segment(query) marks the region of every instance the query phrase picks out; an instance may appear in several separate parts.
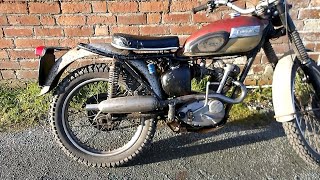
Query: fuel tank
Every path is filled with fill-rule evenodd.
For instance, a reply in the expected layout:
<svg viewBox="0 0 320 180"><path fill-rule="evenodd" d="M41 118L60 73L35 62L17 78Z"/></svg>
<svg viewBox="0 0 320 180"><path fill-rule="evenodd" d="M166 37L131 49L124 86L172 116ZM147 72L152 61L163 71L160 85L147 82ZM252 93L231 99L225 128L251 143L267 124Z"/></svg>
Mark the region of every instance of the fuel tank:
<svg viewBox="0 0 320 180"><path fill-rule="evenodd" d="M258 45L262 38L264 29L265 29L269 22L266 20L262 20L256 17L252 16L239 16L235 17L216 21L210 24L203 27L199 30L191 35L185 42L182 55L187 56L198 56L221 55L234 54L247 52L253 49Z"/></svg>

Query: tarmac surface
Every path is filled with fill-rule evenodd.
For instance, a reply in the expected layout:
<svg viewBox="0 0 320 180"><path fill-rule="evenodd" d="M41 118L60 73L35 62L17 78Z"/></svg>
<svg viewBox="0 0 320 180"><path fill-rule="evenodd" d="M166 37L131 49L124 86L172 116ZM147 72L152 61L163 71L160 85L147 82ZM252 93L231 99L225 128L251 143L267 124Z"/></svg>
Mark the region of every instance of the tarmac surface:
<svg viewBox="0 0 320 180"><path fill-rule="evenodd" d="M261 128L250 128L240 127L230 124L217 131L206 134L201 134L189 133L181 135L177 135L166 127L158 127L152 146L139 157L125 167L111 168L98 168L88 167L74 161L63 153L55 142L49 128L45 127L38 127L20 132L10 133L0 133L0 179L158 179L261 179L320 179L320 168L316 169L308 165L295 154L287 140L280 123L273 123L268 126Z"/></svg>

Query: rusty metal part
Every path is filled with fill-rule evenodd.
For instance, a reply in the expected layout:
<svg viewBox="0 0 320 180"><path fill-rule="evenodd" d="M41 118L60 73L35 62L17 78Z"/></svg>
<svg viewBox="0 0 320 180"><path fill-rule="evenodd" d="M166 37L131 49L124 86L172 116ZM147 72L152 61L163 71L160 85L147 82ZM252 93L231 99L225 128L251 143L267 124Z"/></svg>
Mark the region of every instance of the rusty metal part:
<svg viewBox="0 0 320 180"><path fill-rule="evenodd" d="M179 124L177 121L170 121L168 122L167 123L167 124L172 131L176 133L179 133L181 128L180 122Z"/></svg>

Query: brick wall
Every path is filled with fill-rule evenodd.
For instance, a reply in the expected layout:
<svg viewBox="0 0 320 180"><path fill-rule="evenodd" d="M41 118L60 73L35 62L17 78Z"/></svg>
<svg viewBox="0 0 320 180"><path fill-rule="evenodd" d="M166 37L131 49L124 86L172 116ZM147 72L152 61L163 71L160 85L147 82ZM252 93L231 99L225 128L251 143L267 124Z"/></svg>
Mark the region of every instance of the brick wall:
<svg viewBox="0 0 320 180"><path fill-rule="evenodd" d="M194 15L190 12L191 8L205 2L204 0L196 0L130 1L126 0L104 1L72 0L63 0L59 2L52 0L43 1L37 0L29 0L25 1L21 0L0 0L0 79L4 80L9 79L18 79L25 80L35 78L37 74L36 70L38 65L37 58L34 54L34 47L42 45L49 46L67 46L72 47L80 42L87 43L97 43L110 42L110 36L114 33L119 32L144 35L179 35L182 44L189 34L190 34L209 22L228 17L231 11L227 8L221 8L208 17L203 13ZM292 15L302 35L304 42L308 48L317 52L310 55L315 59L318 59L320 50L320 0L290 0L294 5ZM269 67L265 65L267 59L259 53L253 69L250 73L254 80L257 75L263 75L267 71ZM279 39L273 42L277 52L282 53L286 51L285 39ZM246 5L245 1L241 0L236 3L240 6L245 7ZM235 61L239 64L243 64L246 61L240 59ZM247 83L254 84L256 81L249 81ZM266 81L262 83L270 83Z"/></svg>

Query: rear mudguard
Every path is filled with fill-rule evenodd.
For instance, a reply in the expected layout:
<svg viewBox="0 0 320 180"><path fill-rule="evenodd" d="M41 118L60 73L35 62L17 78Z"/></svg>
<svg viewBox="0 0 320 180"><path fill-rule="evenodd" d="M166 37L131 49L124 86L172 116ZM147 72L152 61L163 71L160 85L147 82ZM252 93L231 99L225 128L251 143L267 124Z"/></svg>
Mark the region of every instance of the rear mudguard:
<svg viewBox="0 0 320 180"><path fill-rule="evenodd" d="M52 90L57 84L62 74L67 67L72 63L78 59L85 57L97 55L89 51L83 49L75 48L69 51L61 57L53 64L49 65L51 66L50 70L48 74L40 74L42 71L41 66L39 67L39 83L41 83L40 78L44 79L42 84L40 84L42 87L40 94L41 95L45 94ZM45 61L42 63L52 63L52 60L46 59L41 59L41 61ZM52 58L52 57L53 56L49 57Z"/></svg>
<svg viewBox="0 0 320 180"><path fill-rule="evenodd" d="M101 55L103 54L97 54L87 49L82 48L78 47L73 49L72 49L65 54L61 57L53 64L51 59L46 59L40 60L45 62L42 63L51 63L51 67L49 72L40 74L42 72L41 65L39 71L39 77L44 76L39 78L39 83L42 87L40 95L46 94L56 87L59 81L59 80L65 69L75 61L85 57ZM128 63L136 69L148 82L155 94L157 94L161 99L161 88L159 82L157 78L154 74L150 74L148 70L146 62L142 60L129 60ZM113 58L116 53L119 50L105 43L103 46L105 52L109 52L104 56L108 57ZM53 56L47 56L51 58L55 56ZM40 79L41 79L42 84L40 83Z"/></svg>
<svg viewBox="0 0 320 180"><path fill-rule="evenodd" d="M295 117L295 115L294 98L292 90L292 72L294 64L294 61L298 60L297 59L295 55L290 53L290 54L283 56L278 62L274 71L272 89L272 95L273 103L275 114L275 119L279 122L285 122L293 120Z"/></svg>

